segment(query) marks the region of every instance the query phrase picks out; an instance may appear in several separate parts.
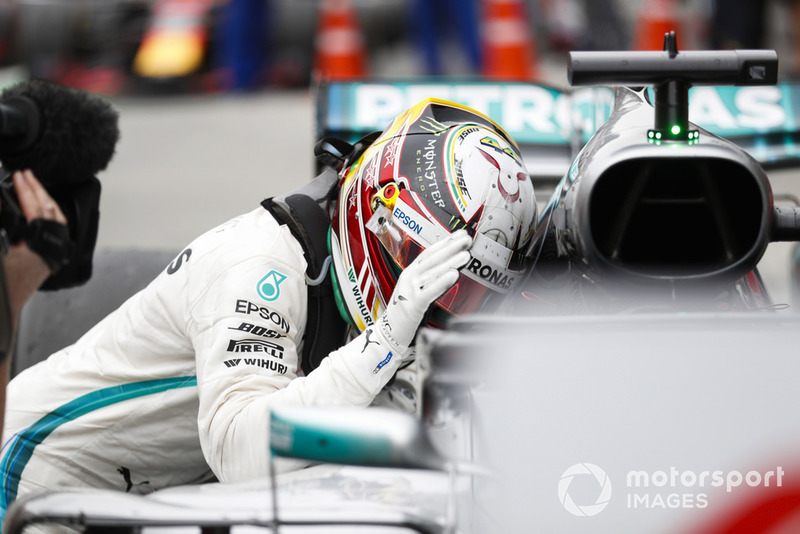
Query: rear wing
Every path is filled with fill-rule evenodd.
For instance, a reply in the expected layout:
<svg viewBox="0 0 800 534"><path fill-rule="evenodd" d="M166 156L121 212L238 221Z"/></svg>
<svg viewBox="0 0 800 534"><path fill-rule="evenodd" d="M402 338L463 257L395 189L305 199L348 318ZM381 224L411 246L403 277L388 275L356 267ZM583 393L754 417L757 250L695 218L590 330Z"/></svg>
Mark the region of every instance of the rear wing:
<svg viewBox="0 0 800 534"><path fill-rule="evenodd" d="M578 152L600 125L607 120L613 107L613 90L608 87L596 87L561 89L539 83L472 80L441 79L434 81L361 81L324 83L316 88L316 137L336 137L352 142L370 132L383 130L396 115L424 98L435 97L458 102L484 113L500 124L519 144L529 172L540 180L556 182L564 175ZM695 87L690 90L689 118L691 122L741 146L766 168L800 165L800 83L781 83L775 86L747 87Z"/></svg>

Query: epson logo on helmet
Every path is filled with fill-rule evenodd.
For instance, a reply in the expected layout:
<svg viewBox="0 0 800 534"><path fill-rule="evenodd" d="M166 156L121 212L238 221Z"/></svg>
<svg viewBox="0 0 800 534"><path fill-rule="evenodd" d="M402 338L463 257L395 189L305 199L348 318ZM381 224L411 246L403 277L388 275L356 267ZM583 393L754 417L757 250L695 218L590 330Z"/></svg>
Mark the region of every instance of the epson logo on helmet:
<svg viewBox="0 0 800 534"><path fill-rule="evenodd" d="M412 232L416 233L418 235L422 232L422 225L416 221L400 209L400 207L395 207L394 211L393 216L398 220Z"/></svg>
<svg viewBox="0 0 800 534"><path fill-rule="evenodd" d="M499 270L488 264L482 263L479 259L472 257L463 272L468 276L477 277L502 290L508 290L513 285L515 278L506 273Z"/></svg>

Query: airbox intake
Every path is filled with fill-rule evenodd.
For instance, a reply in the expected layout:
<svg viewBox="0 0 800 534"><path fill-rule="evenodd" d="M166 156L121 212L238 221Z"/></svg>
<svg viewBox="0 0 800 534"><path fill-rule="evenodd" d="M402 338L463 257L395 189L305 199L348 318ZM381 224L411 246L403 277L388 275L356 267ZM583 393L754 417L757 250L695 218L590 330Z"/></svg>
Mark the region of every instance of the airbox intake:
<svg viewBox="0 0 800 534"><path fill-rule="evenodd" d="M591 190L587 208L592 243L601 262L629 273L658 278L700 278L734 271L732 275L741 275L753 268L762 255L768 241L766 227L769 192L749 167L731 159L711 157L649 157L624 160L610 166L597 177Z"/></svg>

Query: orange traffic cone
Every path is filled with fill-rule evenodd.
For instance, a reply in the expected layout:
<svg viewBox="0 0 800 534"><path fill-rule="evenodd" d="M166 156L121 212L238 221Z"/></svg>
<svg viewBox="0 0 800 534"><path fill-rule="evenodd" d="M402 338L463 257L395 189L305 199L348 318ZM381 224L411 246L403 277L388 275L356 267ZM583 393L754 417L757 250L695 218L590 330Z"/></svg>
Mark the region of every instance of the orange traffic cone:
<svg viewBox="0 0 800 534"><path fill-rule="evenodd" d="M315 77L319 79L334 80L344 80L362 77L366 75L367 68L366 53L361 29L354 9L349 0L322 0L320 4L315 50Z"/></svg>
<svg viewBox="0 0 800 534"><path fill-rule="evenodd" d="M680 25L679 10L675 0L650 0L643 3L636 24L633 47L636 50L663 50L664 34L674 30L680 36Z"/></svg>
<svg viewBox="0 0 800 534"><path fill-rule="evenodd" d="M537 61L537 52L531 29L532 27L525 11L525 6L521 0L483 0L482 19L484 23L482 27L483 59L483 76L494 79L529 80L538 76Z"/></svg>

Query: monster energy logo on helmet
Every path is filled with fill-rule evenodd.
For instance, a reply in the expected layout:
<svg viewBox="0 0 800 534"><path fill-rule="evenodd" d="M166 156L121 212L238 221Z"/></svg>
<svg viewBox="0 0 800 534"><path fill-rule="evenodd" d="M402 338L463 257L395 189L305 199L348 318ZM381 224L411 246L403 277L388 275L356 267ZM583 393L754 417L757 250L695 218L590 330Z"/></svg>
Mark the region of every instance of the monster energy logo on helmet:
<svg viewBox="0 0 800 534"><path fill-rule="evenodd" d="M423 130L433 134L434 136L438 136L446 132L449 128L448 126L432 118L426 117L420 121L420 128Z"/></svg>

